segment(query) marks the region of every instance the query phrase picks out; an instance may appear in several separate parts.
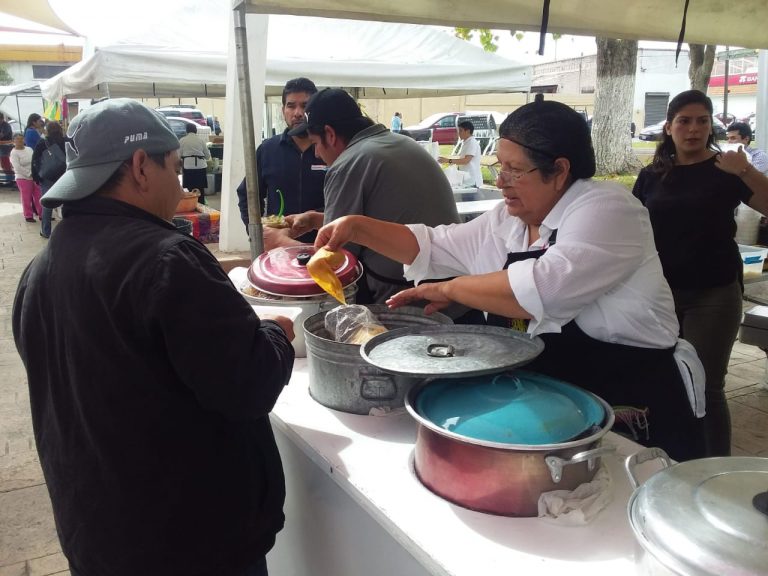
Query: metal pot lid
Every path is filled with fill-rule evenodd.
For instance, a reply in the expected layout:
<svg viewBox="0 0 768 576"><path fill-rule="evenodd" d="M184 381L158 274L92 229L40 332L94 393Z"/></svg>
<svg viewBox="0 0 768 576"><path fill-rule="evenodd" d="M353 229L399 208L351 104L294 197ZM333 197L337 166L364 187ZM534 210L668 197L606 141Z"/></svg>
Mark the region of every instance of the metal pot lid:
<svg viewBox="0 0 768 576"><path fill-rule="evenodd" d="M367 362L387 373L416 377L451 377L473 376L501 372L530 362L544 350L544 344L541 339L506 328L475 325L456 325L452 326L421 326L396 329L376 336L361 347L360 353Z"/></svg>
<svg viewBox="0 0 768 576"><path fill-rule="evenodd" d="M523 370L516 370L511 372L460 379L436 379L425 386L416 398L415 409L423 417L444 429L459 435L489 442L523 445L555 444L569 441L601 424L605 418L605 410L595 396L577 387L547 376Z"/></svg>
<svg viewBox="0 0 768 576"><path fill-rule="evenodd" d="M311 277L306 268L307 263L316 250L313 245L308 244L277 248L260 254L248 269L247 276L250 283L259 290L266 293L282 296L318 296L326 294L323 290ZM362 274L362 268L353 254L347 250L340 249L345 256L345 262L335 270L338 277L344 287L356 282Z"/></svg>
<svg viewBox="0 0 768 576"><path fill-rule="evenodd" d="M765 575L768 564L768 511L766 507L768 496L768 458L748 457L723 457L693 460L674 465L657 472L635 491L629 503L630 522L637 537L645 549L664 565L679 574L717 575L738 573L742 576Z"/></svg>

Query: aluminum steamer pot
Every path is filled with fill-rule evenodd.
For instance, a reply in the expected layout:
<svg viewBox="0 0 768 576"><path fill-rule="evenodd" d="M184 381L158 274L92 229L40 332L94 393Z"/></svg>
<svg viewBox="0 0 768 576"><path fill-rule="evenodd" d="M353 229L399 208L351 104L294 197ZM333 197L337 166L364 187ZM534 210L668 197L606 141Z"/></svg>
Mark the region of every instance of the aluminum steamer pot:
<svg viewBox="0 0 768 576"><path fill-rule="evenodd" d="M427 488L447 500L470 509L505 516L537 516L538 500L542 492L558 489L572 490L582 483L591 480L599 467L599 457L614 448L601 446L601 439L613 425L614 415L610 406L601 399L584 391L602 407L604 416L600 425L589 428L576 439L554 444L513 444L480 440L452 432L423 417L417 409L417 400L422 391L440 383L431 379L461 378L498 374L523 365L539 355L544 347L541 339L503 328L487 326L420 327L412 331L400 330L377 335L362 347L361 354L371 363L383 370L397 374L421 375L424 379L407 394L405 406L419 425L414 454L415 474Z"/></svg>
<svg viewBox="0 0 768 576"><path fill-rule="evenodd" d="M324 326L325 314L325 310L307 318L302 326L307 349L310 395L318 402L324 406L345 412L368 415L372 408L390 407L394 408L403 406L405 396L412 386L422 379L411 376L386 373L369 364L360 356L360 345L342 343L332 340ZM419 307L404 307L390 310L386 305L367 305L382 324L390 330L409 326L450 325L453 320L440 313L435 313L428 316Z"/></svg>
<svg viewBox="0 0 768 576"><path fill-rule="evenodd" d="M658 448L648 448L627 458L625 466L635 490L628 504L629 521L636 538L636 562L638 574L660 576L719 576L726 575L755 576L768 574L768 458L748 457L723 457L699 459L674 464L665 452ZM664 467L640 485L636 468L641 464L658 458Z"/></svg>
<svg viewBox="0 0 768 576"><path fill-rule="evenodd" d="M307 356L304 332L301 327L306 319L315 314L329 310L339 305L333 297L325 293L314 281L306 270L306 264L315 250L312 245L299 245L273 249L260 255L247 271L248 286L239 288L245 297L253 305L299 307L302 311L293 324L297 327L293 344L296 357L303 357ZM353 254L345 250L341 250L346 256L345 262L335 270L344 288L346 303L354 303L357 290L356 283L362 273L362 266Z"/></svg>

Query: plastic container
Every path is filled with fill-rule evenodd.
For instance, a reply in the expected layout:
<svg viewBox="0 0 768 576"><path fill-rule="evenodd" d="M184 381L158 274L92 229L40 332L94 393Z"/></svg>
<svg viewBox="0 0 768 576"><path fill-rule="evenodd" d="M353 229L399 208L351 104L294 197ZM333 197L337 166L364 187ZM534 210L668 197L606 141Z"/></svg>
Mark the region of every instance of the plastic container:
<svg viewBox="0 0 768 576"><path fill-rule="evenodd" d="M758 242L759 231L762 214L742 202L737 209L735 216L737 227L735 239L738 244L747 246L752 245Z"/></svg>
<svg viewBox="0 0 768 576"><path fill-rule="evenodd" d="M738 247L743 262L744 278L756 277L762 274L764 262L768 253L768 248L764 248L739 244Z"/></svg>

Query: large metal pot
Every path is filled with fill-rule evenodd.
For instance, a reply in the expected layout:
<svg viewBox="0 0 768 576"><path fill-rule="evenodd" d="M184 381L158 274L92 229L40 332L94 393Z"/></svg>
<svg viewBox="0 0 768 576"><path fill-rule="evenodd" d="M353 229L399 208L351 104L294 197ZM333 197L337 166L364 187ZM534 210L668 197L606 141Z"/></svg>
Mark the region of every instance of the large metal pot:
<svg viewBox="0 0 768 576"><path fill-rule="evenodd" d="M306 265L315 250L312 245L299 245L273 249L262 254L252 263L247 272L247 281L239 289L250 303L263 306L272 306L299 307L302 311L293 324L297 327L293 344L296 357L303 357L307 355L303 327L303 322L312 315L330 310L340 304L332 297L325 293L314 281L306 270ZM344 263L335 270L344 288L344 293L347 303L354 303L357 290L356 283L362 273L362 268L355 256L346 250L342 250L346 257Z"/></svg>
<svg viewBox="0 0 768 576"><path fill-rule="evenodd" d="M598 469L600 456L610 450L600 446L600 440L612 426L614 419L613 411L604 401L585 391L577 390L600 408L600 416L571 436L546 444L515 444L468 437L434 423L420 412L418 400L423 393L445 385L457 390L466 390L463 385L473 387L483 378L495 387L508 370L524 365L542 352L544 346L541 339L503 328L487 326L453 326L449 327L427 327L384 333L373 338L361 348L361 354L367 361L386 372L422 376L422 381L411 389L405 400L406 408L419 424L414 456L416 475L430 490L455 503L475 510L509 516L535 516L538 511L538 498L542 492L557 489L572 489L592 478ZM461 421L469 422L465 415L457 419L449 417L442 425L459 429ZM453 406L463 410L465 404L460 397ZM474 419L484 410L469 409ZM509 414L504 412L501 422L503 428ZM434 394L439 399L445 389L441 388ZM492 404L500 398L490 394ZM541 413L546 413L548 409L545 402ZM456 383L458 378L471 379ZM565 387L576 388L561 382Z"/></svg>
<svg viewBox="0 0 768 576"><path fill-rule="evenodd" d="M368 415L372 408L402 407L407 390L422 379L411 376L386 373L369 364L360 356L360 345L343 343L332 340L325 328L325 311L307 317L303 325L303 334L307 349L310 395L322 405L345 412ZM390 330L405 327L452 324L452 320L443 314L437 313L427 316L420 307L406 307L390 310L386 305L369 305L368 307L383 325Z"/></svg>
<svg viewBox="0 0 768 576"><path fill-rule="evenodd" d="M717 576L728 574L743 576L765 575L768 571L768 458L746 457L705 458L674 464L662 449L649 448L627 458L625 465L631 481L636 488L628 504L629 521L637 541L636 558L637 574L660 576ZM664 467L640 485L638 466L656 458Z"/></svg>
<svg viewBox="0 0 768 576"><path fill-rule="evenodd" d="M446 499L466 508L503 516L537 516L540 493L555 490L571 490L593 478L599 466L601 456L614 449L601 446L601 439L610 429L614 421L613 410L604 400L590 394L603 408L605 417L603 421L572 441L550 444L530 445L483 441L449 431L424 417L417 408L417 399L432 383L424 382L412 389L406 399L406 408L419 425L414 455L415 472L422 483L432 491Z"/></svg>

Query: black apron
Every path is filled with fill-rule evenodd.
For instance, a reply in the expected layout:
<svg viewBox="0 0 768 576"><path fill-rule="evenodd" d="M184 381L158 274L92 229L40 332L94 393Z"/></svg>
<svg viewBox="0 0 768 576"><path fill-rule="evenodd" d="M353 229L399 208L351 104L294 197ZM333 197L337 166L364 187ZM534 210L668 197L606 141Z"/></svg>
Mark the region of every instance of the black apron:
<svg viewBox="0 0 768 576"><path fill-rule="evenodd" d="M524 368L562 380L588 390L601 397L616 410L618 424L626 414L633 421L625 422L627 428L619 427L619 431L631 430L637 441L648 446L660 446L675 460L685 460L703 457L705 453L700 421L694 416L674 355L674 348L660 349L639 347L601 341L589 336L572 320L563 326L561 333L551 333L539 335L545 344L544 352ZM509 254L504 269L515 262L542 257L547 248ZM509 327L514 324L514 320L493 314L488 314L488 324ZM556 242L556 229L550 238L550 247Z"/></svg>

